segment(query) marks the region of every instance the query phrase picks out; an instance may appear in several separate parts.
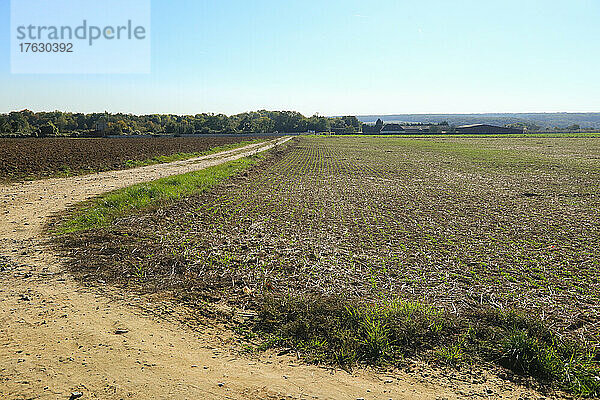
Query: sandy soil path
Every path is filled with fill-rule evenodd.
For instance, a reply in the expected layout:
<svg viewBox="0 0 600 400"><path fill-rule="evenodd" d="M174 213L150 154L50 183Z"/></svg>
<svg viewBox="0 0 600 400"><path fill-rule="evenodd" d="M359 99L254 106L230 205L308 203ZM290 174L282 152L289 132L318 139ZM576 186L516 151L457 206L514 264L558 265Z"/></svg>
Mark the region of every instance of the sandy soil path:
<svg viewBox="0 0 600 400"><path fill-rule="evenodd" d="M466 373L433 371L419 367L386 375L365 371L350 373L303 365L290 355L267 354L255 359L238 356L227 342L228 333L217 328L194 330L144 311L144 300L125 294L106 295L106 291L80 286L62 269L60 260L44 245L43 228L49 217L76 203L107 191L166 176L204 168L269 149L290 139L282 138L196 159L121 171L114 171L76 177L35 181L0 187L0 399L69 399L73 392L80 392L84 399L402 399L521 398L539 399L539 394L509 382L493 377L484 371Z"/></svg>

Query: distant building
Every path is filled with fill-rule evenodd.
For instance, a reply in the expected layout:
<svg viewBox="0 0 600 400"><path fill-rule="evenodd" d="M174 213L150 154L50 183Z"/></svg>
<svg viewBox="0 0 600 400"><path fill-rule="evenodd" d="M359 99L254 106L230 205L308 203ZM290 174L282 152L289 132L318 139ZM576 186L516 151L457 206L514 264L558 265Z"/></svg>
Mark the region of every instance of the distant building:
<svg viewBox="0 0 600 400"><path fill-rule="evenodd" d="M401 134L405 133L404 128L399 124L388 124L384 125L380 132L380 134Z"/></svg>
<svg viewBox="0 0 600 400"><path fill-rule="evenodd" d="M378 119L374 125L367 124L363 124L362 127L362 132L365 134L380 134L383 128L384 124L382 120Z"/></svg>
<svg viewBox="0 0 600 400"><path fill-rule="evenodd" d="M431 126L429 125L405 125L401 127L404 129L404 133L407 134L420 134L429 133Z"/></svg>
<svg viewBox="0 0 600 400"><path fill-rule="evenodd" d="M94 130L99 133L102 133L107 130L108 126L106 121L102 119L101 119L97 121L94 126Z"/></svg>
<svg viewBox="0 0 600 400"><path fill-rule="evenodd" d="M94 128L92 133L90 134L94 137L103 137L106 133L108 129L108 125L107 120L103 117L102 117L94 124Z"/></svg>
<svg viewBox="0 0 600 400"><path fill-rule="evenodd" d="M424 134L429 133L431 125L403 125L395 123L389 123L391 124L386 124L381 128L380 134Z"/></svg>
<svg viewBox="0 0 600 400"><path fill-rule="evenodd" d="M522 134L524 133L523 129L510 128L490 125L484 124L475 124L471 125L467 125L456 127L456 133L461 134Z"/></svg>

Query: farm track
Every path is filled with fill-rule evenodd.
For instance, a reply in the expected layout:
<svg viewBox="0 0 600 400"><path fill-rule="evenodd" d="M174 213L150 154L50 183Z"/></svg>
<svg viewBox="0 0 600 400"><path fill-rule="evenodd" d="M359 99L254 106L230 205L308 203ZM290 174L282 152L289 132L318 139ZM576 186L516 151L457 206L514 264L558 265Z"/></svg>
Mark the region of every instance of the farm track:
<svg viewBox="0 0 600 400"><path fill-rule="evenodd" d="M42 180L0 187L0 364L0 399L67 399L73 391L83 392L84 399L268 399L305 399L312 398L327 399L409 399L464 398L467 392L490 393L508 398L538 398L534 392L491 376L485 372L476 372L477 379L453 372L448 374L420 369L409 373L397 372L391 377L361 370L353 374L300 365L294 357L269 355L256 359L241 358L233 350L226 332L217 328L206 328L204 332L193 332L177 323L143 311L144 300L119 292L107 296L107 291L80 286L63 270L60 259L45 245L42 231L50 217L74 204L105 192L137 183L201 169L260 152L289 140L285 138L190 160L121 171L114 171L78 177ZM349 223L365 217L359 214L343 215L343 209L334 207L331 212ZM222 206L233 206L239 211L251 201L250 197L237 204L238 198L223 199ZM283 192L288 185L304 183L280 179L273 183ZM336 157L331 153L318 153L315 158ZM282 205L285 199L273 197L268 201ZM292 168L292 162L279 164L282 169ZM119 328L124 334L114 334Z"/></svg>

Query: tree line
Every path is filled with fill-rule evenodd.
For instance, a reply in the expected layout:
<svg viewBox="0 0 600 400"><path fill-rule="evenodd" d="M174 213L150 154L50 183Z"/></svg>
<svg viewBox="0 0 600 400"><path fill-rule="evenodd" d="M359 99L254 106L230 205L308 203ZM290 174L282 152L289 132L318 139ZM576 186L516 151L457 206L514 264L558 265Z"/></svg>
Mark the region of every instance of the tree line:
<svg viewBox="0 0 600 400"><path fill-rule="evenodd" d="M206 113L193 115L154 114L148 115L97 113L86 114L56 111L52 112L33 112L29 110L23 110L0 115L0 136L81 136L96 135L100 132L104 135L170 134L271 133L275 132L282 133L321 132L342 131L346 133L360 132L361 124L355 116L335 117L327 117L316 115L306 117L296 111L269 111L263 110L232 115Z"/></svg>

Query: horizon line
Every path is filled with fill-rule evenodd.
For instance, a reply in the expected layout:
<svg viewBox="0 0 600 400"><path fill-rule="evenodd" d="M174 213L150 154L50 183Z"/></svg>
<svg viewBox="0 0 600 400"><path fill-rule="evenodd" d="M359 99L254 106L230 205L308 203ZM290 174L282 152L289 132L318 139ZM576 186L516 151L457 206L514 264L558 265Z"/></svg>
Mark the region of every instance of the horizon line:
<svg viewBox="0 0 600 400"><path fill-rule="evenodd" d="M537 114L541 115L548 114L600 114L600 111L538 111L530 112L526 111L506 112L411 112L389 113L346 114L323 114L316 112L311 115L292 109L263 109L251 110L234 113L204 111L193 113L155 112L140 113L119 111L93 111L89 112L81 111L67 111L58 109L50 110L33 110L29 108L0 112L0 114L9 114L13 112L22 112L27 110L36 113L46 113L57 112L77 114L99 114L103 113L114 114L134 115L138 116L149 115L165 115L192 116L200 114L208 114L232 116L247 113L264 111L271 112L298 112L304 116L311 117L317 115L320 117L334 118L346 116L364 117L385 116L397 116L416 115L420 116L431 115L446 115L450 116L457 115L477 115L528 114Z"/></svg>

